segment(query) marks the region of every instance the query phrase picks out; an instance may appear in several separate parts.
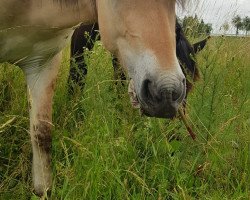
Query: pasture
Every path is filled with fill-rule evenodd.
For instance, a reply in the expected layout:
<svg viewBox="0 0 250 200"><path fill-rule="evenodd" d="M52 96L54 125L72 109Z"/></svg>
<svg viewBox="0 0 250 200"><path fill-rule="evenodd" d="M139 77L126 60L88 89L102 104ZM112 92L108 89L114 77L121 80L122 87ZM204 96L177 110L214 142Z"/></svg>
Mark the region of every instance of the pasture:
<svg viewBox="0 0 250 200"><path fill-rule="evenodd" d="M188 119L197 135L196 142L191 139L181 121L177 119L169 120L141 117L138 110L134 110L130 104L127 92L127 81L124 88L120 82L115 84L110 56L97 41L93 51L87 52L85 56L88 64L88 74L84 91L80 91L76 86L75 92L71 97L67 91L67 79L69 68L69 48L65 49L63 59L57 84L53 107L53 146L52 150L53 186L50 199L63 199L68 200L84 199L88 200L97 199L195 199L250 199L250 102L249 98L250 90L250 38L213 37L208 43L205 49L197 55L197 59L201 74L201 80L196 83L193 92L189 95L187 109ZM1 64L0 83L0 199L37 199L32 191L31 164L31 147L29 133L28 105L24 77L21 70L7 64Z"/></svg>

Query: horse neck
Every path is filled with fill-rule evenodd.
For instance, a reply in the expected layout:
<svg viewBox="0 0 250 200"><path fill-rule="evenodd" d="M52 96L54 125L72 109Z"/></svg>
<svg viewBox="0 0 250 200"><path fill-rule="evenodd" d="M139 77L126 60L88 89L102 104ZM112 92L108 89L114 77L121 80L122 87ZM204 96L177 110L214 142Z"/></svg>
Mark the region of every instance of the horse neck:
<svg viewBox="0 0 250 200"><path fill-rule="evenodd" d="M63 28L75 26L81 22L86 23L92 23L97 21L97 16L96 11L95 0L79 0L75 3L74 1L68 0L14 0L4 1L0 2L0 6L6 10L0 11L1 20L0 18L1 24L5 24L10 27L16 26L20 26L24 25L33 26L56 27Z"/></svg>
<svg viewBox="0 0 250 200"><path fill-rule="evenodd" d="M39 20L40 16L36 14L38 12L42 17L47 19L46 22L49 22L49 25L66 27L69 26L73 26L81 22L86 23L92 23L96 21L97 20L95 4L93 0L78 0L77 4L72 1L60 0L62 1L54 0L42 0L47 2L45 6L44 4L42 8L42 11L39 12L39 5L38 7L36 2L36 7L31 10L35 11L33 13L34 19L38 18ZM37 0L33 0L31 1L37 2Z"/></svg>

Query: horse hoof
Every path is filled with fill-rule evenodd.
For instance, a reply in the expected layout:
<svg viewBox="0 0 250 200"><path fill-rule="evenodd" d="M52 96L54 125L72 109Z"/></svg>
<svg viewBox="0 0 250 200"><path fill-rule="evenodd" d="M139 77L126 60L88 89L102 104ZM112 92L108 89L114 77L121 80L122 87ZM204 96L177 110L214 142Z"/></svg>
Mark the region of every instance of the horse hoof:
<svg viewBox="0 0 250 200"><path fill-rule="evenodd" d="M39 197L46 197L50 196L51 192L51 191L49 187L45 188L44 185L40 184L35 186L34 187L34 194L38 196Z"/></svg>

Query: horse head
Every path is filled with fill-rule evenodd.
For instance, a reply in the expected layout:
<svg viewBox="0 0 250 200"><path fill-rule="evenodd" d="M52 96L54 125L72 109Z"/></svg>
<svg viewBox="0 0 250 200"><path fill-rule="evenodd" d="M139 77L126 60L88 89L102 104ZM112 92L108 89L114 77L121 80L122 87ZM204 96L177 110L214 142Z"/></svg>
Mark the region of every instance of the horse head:
<svg viewBox="0 0 250 200"><path fill-rule="evenodd" d="M126 70L133 83L133 89L141 108L146 115L154 117L167 118L171 118L175 116L179 106L185 98L186 92L186 80L178 61L176 54L175 21L176 21L175 8L176 1L172 0L149 1L137 0L126 0L122 1L112 0L107 1L97 1L97 6L98 20L102 42L106 48L118 57L121 63Z"/></svg>

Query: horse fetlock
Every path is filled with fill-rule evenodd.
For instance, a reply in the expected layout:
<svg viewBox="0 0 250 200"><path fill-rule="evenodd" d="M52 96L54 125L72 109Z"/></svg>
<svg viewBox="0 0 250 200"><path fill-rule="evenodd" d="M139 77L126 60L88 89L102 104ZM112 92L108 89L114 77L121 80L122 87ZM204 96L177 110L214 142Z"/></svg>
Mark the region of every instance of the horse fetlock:
<svg viewBox="0 0 250 200"><path fill-rule="evenodd" d="M47 184L42 184L39 182L35 182L35 179L34 182L34 190L36 195L41 196L39 197L46 196L51 190L52 180L50 176L50 180L47 181Z"/></svg>
<svg viewBox="0 0 250 200"><path fill-rule="evenodd" d="M39 157L33 157L33 178L34 188L37 195L42 196L48 192L51 188L52 182L52 175L50 163L50 159L51 159L50 155L41 155L41 153Z"/></svg>
<svg viewBox="0 0 250 200"><path fill-rule="evenodd" d="M40 123L36 125L33 125L33 176L34 188L37 195L42 196L47 193L47 192L51 187L52 182L51 167L51 146L52 142L51 131L51 124L45 121L40 121Z"/></svg>

